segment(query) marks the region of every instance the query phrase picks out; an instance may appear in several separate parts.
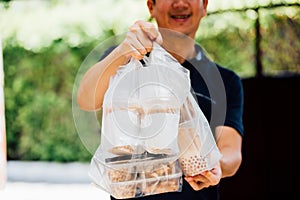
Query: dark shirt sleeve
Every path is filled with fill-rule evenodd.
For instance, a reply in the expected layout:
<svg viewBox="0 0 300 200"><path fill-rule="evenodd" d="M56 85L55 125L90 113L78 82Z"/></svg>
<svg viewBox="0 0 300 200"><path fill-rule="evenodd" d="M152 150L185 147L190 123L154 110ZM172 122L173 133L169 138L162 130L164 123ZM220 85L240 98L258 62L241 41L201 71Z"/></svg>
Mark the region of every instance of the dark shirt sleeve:
<svg viewBox="0 0 300 200"><path fill-rule="evenodd" d="M99 60L100 61L103 59L113 51L117 46L112 46L110 47L104 51L104 52L101 56Z"/></svg>

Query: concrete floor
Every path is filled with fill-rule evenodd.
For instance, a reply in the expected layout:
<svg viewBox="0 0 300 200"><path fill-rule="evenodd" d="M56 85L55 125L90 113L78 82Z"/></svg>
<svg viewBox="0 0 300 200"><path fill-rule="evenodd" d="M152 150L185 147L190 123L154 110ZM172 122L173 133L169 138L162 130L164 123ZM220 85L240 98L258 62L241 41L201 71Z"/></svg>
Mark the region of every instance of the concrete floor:
<svg viewBox="0 0 300 200"><path fill-rule="evenodd" d="M65 200L69 199L76 200L84 200L89 199L94 200L92 199L99 200L108 200L110 199L108 194L92 185L88 184L77 184L79 183L68 184L56 183L58 184L44 183L40 183L18 182L7 182L3 189L0 192L0 199L3 200L61 200Z"/></svg>
<svg viewBox="0 0 300 200"><path fill-rule="evenodd" d="M63 164L59 163L37 162L29 162L9 161L7 164L7 180L4 186L0 191L0 200L54 200L64 200L68 199L77 200L93 199L102 200L109 200L109 194L101 190L92 184L88 176L89 163L71 163Z"/></svg>

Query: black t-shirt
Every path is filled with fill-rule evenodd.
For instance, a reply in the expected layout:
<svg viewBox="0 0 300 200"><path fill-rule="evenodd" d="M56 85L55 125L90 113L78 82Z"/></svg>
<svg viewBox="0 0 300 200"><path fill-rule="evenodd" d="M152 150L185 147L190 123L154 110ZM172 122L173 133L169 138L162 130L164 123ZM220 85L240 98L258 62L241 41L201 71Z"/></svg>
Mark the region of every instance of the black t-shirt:
<svg viewBox="0 0 300 200"><path fill-rule="evenodd" d="M242 118L243 112L244 96L242 83L240 77L236 73L213 62L207 57L200 46L196 45L197 52L197 56L191 60L185 61L182 65L190 71L190 75L192 91L202 111L210 123L212 131L214 132L216 126L224 125L236 129L242 137L244 134L244 130Z"/></svg>
<svg viewBox="0 0 300 200"><path fill-rule="evenodd" d="M199 45L195 45L198 53L196 57L190 60L186 60L182 65L189 70L191 83L192 92L200 107L210 124L213 133L216 126L224 125L229 126L237 130L242 137L244 133L242 118L243 110L243 89L241 79L232 71L220 66L209 59ZM174 199L183 200L215 200L219 199L218 189L219 185L209 187L195 192L183 178L182 192L174 192L152 195L142 197L137 199L150 200L176 200ZM109 49L105 54L107 55L113 49ZM114 200L115 198L111 196L111 199Z"/></svg>

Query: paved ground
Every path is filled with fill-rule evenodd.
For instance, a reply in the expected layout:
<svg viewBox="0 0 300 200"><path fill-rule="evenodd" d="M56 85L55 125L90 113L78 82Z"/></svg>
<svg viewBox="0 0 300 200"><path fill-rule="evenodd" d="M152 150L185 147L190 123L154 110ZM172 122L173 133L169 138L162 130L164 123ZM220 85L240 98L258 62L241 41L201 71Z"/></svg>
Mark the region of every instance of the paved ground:
<svg viewBox="0 0 300 200"><path fill-rule="evenodd" d="M87 174L88 170L89 164L77 163L60 164L56 163L38 162L23 162L9 161L7 165L7 181L4 187L0 191L0 200L54 200L64 200L68 199L77 200L95 199L100 200L109 200L109 194L92 185Z"/></svg>

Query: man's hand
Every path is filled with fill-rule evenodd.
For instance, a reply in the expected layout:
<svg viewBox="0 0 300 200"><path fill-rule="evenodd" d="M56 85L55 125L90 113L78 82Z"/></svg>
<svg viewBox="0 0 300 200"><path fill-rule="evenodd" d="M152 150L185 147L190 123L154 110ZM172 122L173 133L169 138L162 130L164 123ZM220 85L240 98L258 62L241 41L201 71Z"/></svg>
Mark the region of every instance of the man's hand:
<svg viewBox="0 0 300 200"><path fill-rule="evenodd" d="M197 175L193 176L186 176L185 179L190 185L193 189L197 191L207 187L217 185L220 181L222 176L222 172L219 162L214 168L208 171L205 171Z"/></svg>
<svg viewBox="0 0 300 200"><path fill-rule="evenodd" d="M154 41L158 43L158 44L162 44L162 37L160 33L153 23L147 22L140 20L138 21L137 21L130 27L128 32L123 42L118 47L121 54L125 53L127 57L133 57L139 60L143 58L143 56L152 50L153 44Z"/></svg>

